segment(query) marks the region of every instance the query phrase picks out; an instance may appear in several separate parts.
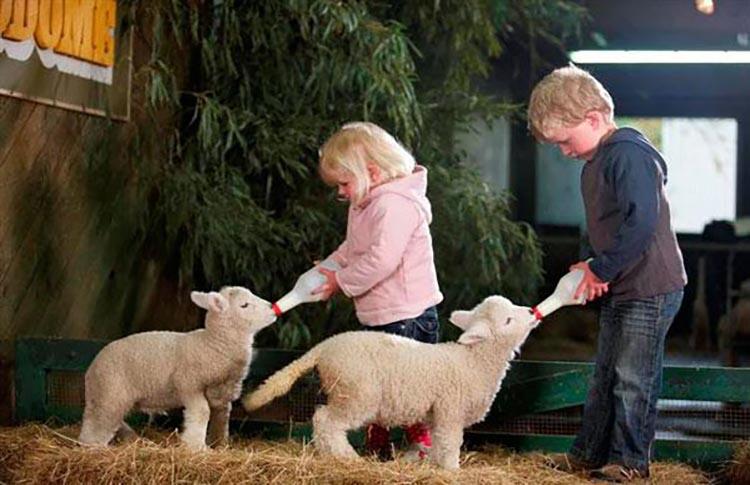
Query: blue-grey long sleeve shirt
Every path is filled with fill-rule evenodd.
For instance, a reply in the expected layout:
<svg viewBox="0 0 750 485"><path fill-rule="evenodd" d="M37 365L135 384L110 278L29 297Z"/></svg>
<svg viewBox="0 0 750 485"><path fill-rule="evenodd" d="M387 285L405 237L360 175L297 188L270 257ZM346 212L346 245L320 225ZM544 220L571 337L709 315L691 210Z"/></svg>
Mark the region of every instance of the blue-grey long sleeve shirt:
<svg viewBox="0 0 750 485"><path fill-rule="evenodd" d="M670 220L670 209L665 189L667 170L665 160L640 132L631 128L620 128L604 141L592 159L584 165L581 177L581 187L586 213L587 230L594 255L590 268L601 280L610 282L610 291L615 298L646 297L673 291L685 285L686 279L682 258Z"/></svg>

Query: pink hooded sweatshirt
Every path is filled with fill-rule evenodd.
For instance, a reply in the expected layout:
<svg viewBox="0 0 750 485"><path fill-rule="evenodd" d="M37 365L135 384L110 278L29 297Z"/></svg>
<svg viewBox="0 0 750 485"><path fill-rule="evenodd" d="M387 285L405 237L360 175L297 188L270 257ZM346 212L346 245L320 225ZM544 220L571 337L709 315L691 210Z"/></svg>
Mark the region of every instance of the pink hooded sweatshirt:
<svg viewBox="0 0 750 485"><path fill-rule="evenodd" d="M352 204L349 209L346 239L331 256L343 268L336 273L337 281L343 292L353 299L358 319L365 326L377 326L419 316L428 308L441 302L443 298L438 286L429 225L432 219L431 206L426 196L427 180L427 169L418 165L412 174L389 181L372 189L357 206Z"/></svg>

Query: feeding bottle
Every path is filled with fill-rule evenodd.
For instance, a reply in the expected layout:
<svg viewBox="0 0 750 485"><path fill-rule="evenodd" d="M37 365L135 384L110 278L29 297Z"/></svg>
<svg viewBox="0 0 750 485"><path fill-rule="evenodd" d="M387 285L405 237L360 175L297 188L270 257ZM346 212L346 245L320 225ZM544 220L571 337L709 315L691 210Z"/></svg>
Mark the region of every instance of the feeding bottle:
<svg viewBox="0 0 750 485"><path fill-rule="evenodd" d="M562 277L559 281L553 293L547 298L539 304L531 309L531 311L538 321L563 306L585 303L585 294L581 294L578 299L574 298L575 293L584 276L584 271L580 269L574 269Z"/></svg>
<svg viewBox="0 0 750 485"><path fill-rule="evenodd" d="M313 290L326 282L325 276L318 271L322 267L333 271L337 271L341 269L340 265L331 259L328 258L299 276L292 290L272 305L273 310L277 316L302 303L306 303L319 301L323 298L323 293L313 294Z"/></svg>

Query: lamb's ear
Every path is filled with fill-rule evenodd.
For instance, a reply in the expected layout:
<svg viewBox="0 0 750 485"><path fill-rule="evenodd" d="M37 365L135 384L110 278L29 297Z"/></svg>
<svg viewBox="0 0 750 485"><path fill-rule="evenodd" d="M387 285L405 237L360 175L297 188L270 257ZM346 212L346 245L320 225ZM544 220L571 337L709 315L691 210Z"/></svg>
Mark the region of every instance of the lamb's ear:
<svg viewBox="0 0 750 485"><path fill-rule="evenodd" d="M452 323L463 330L467 330L467 329L471 322L473 317L473 311L457 310L452 312L449 319L451 323Z"/></svg>
<svg viewBox="0 0 750 485"><path fill-rule="evenodd" d="M204 309L219 313L223 313L228 307L228 301L220 293L214 292L206 293L194 291L191 294L191 300L198 306Z"/></svg>
<svg viewBox="0 0 750 485"><path fill-rule="evenodd" d="M208 293L200 292L196 291L192 291L190 294L191 300L199 307L204 309L208 309Z"/></svg>
<svg viewBox="0 0 750 485"><path fill-rule="evenodd" d="M490 328L487 322L483 320L473 321L471 326L458 338L458 343L465 345L472 345L485 340L491 336Z"/></svg>

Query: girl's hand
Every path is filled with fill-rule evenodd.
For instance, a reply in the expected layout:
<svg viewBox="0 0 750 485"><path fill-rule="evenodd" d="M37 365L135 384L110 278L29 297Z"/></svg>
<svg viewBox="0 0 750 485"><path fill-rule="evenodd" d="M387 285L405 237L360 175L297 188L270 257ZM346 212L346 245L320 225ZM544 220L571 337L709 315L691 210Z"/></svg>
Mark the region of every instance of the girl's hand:
<svg viewBox="0 0 750 485"><path fill-rule="evenodd" d="M569 270L579 269L584 271L584 276L575 293L574 298L577 300L581 295L585 295L587 301L591 301L602 296L604 294L608 292L608 282L602 282L591 270L588 262L582 261L570 266Z"/></svg>
<svg viewBox="0 0 750 485"><path fill-rule="evenodd" d="M335 271L333 271L322 267L318 269L319 273L325 276L326 282L316 288L311 293L316 294L322 293L322 300L327 300L333 295L340 290L338 283L335 276Z"/></svg>

